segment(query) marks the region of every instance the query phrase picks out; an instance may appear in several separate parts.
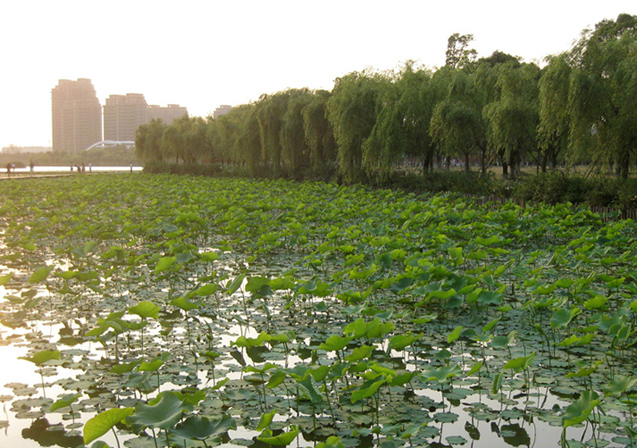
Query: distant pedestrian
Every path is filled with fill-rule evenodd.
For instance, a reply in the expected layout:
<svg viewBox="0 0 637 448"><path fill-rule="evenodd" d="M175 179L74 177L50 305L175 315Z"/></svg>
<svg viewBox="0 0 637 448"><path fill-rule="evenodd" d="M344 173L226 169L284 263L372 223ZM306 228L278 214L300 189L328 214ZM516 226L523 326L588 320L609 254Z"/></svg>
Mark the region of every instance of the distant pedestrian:
<svg viewBox="0 0 637 448"><path fill-rule="evenodd" d="M8 163L6 169L7 167L7 177L10 178L11 171L11 167L12 167L11 163Z"/></svg>
<svg viewBox="0 0 637 448"><path fill-rule="evenodd" d="M30 173L32 177L34 170L34 165L33 161L31 161L29 167L30 165Z"/></svg>
<svg viewBox="0 0 637 448"><path fill-rule="evenodd" d="M82 173L86 172L85 171L85 165L86 164L82 163L81 170Z"/></svg>
<svg viewBox="0 0 637 448"><path fill-rule="evenodd" d="M133 170L133 165L131 161L130 166L130 171L132 174Z"/></svg>

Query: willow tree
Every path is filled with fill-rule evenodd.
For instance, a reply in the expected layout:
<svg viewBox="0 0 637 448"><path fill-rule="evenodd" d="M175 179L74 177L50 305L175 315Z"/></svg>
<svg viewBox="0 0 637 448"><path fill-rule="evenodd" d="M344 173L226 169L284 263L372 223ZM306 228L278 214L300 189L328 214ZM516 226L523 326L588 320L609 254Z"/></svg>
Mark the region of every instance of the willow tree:
<svg viewBox="0 0 637 448"><path fill-rule="evenodd" d="M476 74L458 70L448 70L450 80L447 94L445 99L437 104L433 111L429 132L433 142L441 153L449 157L458 156L463 158L465 171L469 171L471 156L477 154L480 158L482 173L486 172L486 156L487 146L485 126L482 116L482 110L484 106L481 101L484 96L477 93Z"/></svg>
<svg viewBox="0 0 637 448"><path fill-rule="evenodd" d="M336 79L332 94L327 104L328 119L332 127L337 145L337 156L339 173L346 183L355 183L364 179L364 172L362 166L362 144L369 137L376 122L376 115L382 75L368 72L354 72Z"/></svg>
<svg viewBox="0 0 637 448"><path fill-rule="evenodd" d="M233 108L227 113L211 121L208 128L207 137L211 146L216 148L216 158L229 164L242 165L249 165L249 170L256 172L261 164L262 156L258 123L256 119L256 108L254 104L245 104Z"/></svg>
<svg viewBox="0 0 637 448"><path fill-rule="evenodd" d="M310 158L310 150L305 137L303 113L303 109L311 103L312 99L312 93L307 89L295 89L287 91L289 97L286 111L282 118L280 134L280 138L282 154L282 163L283 169L286 175L299 180L303 178L309 166Z"/></svg>
<svg viewBox="0 0 637 448"><path fill-rule="evenodd" d="M136 130L135 145L135 152L139 160L148 161L157 161L162 162L164 158L161 145L161 139L164 131L167 126L161 119L152 119L149 123L142 125Z"/></svg>
<svg viewBox="0 0 637 448"><path fill-rule="evenodd" d="M407 159L420 161L425 169L429 168L433 159L433 148L429 132L430 120L437 96L433 91L432 76L431 72L423 68L417 68L412 61L408 61L398 74L392 78L387 76L379 81L378 112L376 122L370 135L363 145L363 164L368 176L374 176L380 181L385 181L391 176L395 163Z"/></svg>
<svg viewBox="0 0 637 448"><path fill-rule="evenodd" d="M597 24L594 30L585 32L579 42L570 53L573 70L570 81L569 98L569 106L571 122L570 144L572 149L578 152L591 154L596 165L607 163L615 166L618 177L628 178L631 156L637 146L637 114L635 105L637 101L637 16L622 14L615 21L605 20Z"/></svg>
<svg viewBox="0 0 637 448"><path fill-rule="evenodd" d="M511 168L511 177L516 178L520 165L525 154L535 150L537 143L536 131L539 119L538 110L538 82L541 70L534 64L523 64L519 67L506 63L499 68L497 87L499 92L497 100L485 106L484 112L488 128L488 142L490 150L501 159L503 170L503 177L509 177L508 168Z"/></svg>
<svg viewBox="0 0 637 448"><path fill-rule="evenodd" d="M554 169L560 155L565 153L567 148L570 129L570 112L568 106L570 79L572 71L564 55L549 57L547 66L543 68L539 83L539 109L538 146L540 150L538 164L542 171L546 173L547 165Z"/></svg>
<svg viewBox="0 0 637 448"><path fill-rule="evenodd" d="M256 105L251 104L239 107L239 117L241 121L238 129L237 138L234 144L234 152L240 161L247 166L248 173L253 176L261 176L264 172L264 152L262 146L262 142L259 123L257 115L258 111Z"/></svg>
<svg viewBox="0 0 637 448"><path fill-rule="evenodd" d="M327 103L330 97L331 93L324 90L319 90L313 93L311 100L302 110L305 141L309 149L309 156L311 171L313 175L327 179L331 178L337 168L335 163L337 151L332 127L326 116L327 108Z"/></svg>
<svg viewBox="0 0 637 448"><path fill-rule="evenodd" d="M282 148L280 139L280 135L283 117L287 109L287 104L289 100L289 91L285 91L270 95L265 94L261 96L257 104L257 122L258 120L264 162L268 167L271 177L280 177L282 165Z"/></svg>
<svg viewBox="0 0 637 448"><path fill-rule="evenodd" d="M185 146L185 158L188 163L195 163L199 160L207 159L210 163L212 150L209 140L207 138L207 122L201 117L196 116L184 121L180 132L182 132Z"/></svg>

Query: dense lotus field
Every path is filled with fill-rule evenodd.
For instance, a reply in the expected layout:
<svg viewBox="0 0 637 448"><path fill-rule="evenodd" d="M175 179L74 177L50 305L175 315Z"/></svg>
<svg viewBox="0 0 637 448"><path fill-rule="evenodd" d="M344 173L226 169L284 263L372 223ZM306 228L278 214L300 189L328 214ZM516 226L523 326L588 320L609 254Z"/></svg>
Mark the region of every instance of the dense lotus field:
<svg viewBox="0 0 637 448"><path fill-rule="evenodd" d="M637 308L636 227L633 221L604 221L596 214L569 206L478 205L473 199L442 195L421 197L395 192L327 184L125 174L0 181L0 330L0 351L5 379L0 424L7 438L19 430L20 443L0 442L5 446L116 447L380 447L637 446L635 320ZM19 374L25 366L33 375Z"/></svg>

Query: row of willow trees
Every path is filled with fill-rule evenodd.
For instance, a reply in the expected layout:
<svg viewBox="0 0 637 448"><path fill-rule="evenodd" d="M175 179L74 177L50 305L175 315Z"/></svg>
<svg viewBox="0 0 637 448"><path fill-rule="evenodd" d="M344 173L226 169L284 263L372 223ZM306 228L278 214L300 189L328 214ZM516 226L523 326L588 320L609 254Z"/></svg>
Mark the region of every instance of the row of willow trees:
<svg viewBox="0 0 637 448"><path fill-rule="evenodd" d="M136 152L142 161L228 164L244 166L251 175L299 178L330 178L337 176L346 182L388 179L399 164L412 163L431 171L437 164L448 167L454 162L468 170L472 164L484 171L489 164L499 163L505 176L516 176L522 163L533 164L544 172L559 163L588 163L596 167L610 167L621 177L628 177L637 142L637 16L622 14L615 20L603 20L592 30L583 31L580 39L569 51L547 58L543 69L534 63L522 63L520 58L496 51L489 57L478 59L476 51L470 47L473 36L454 34L449 38L445 66L433 71L408 62L399 71L389 72L364 71L351 73L337 79L333 91L294 89L261 96L258 101L232 108L230 112L215 119L185 116L168 126L158 120L137 129Z"/></svg>

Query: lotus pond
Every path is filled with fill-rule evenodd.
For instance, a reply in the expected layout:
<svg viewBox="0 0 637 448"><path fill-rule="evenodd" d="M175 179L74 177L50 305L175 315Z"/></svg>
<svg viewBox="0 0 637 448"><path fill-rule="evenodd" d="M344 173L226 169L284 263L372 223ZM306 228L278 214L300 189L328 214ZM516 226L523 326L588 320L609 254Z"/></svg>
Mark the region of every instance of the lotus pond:
<svg viewBox="0 0 637 448"><path fill-rule="evenodd" d="M423 196L319 183L217 179L137 174L4 181L0 183L0 332L1 380L0 444L13 447L269 447L382 447L637 446L634 405L637 395L635 315L637 311L636 227L633 221L607 221L592 212L565 205L556 207L483 204L452 195Z"/></svg>

